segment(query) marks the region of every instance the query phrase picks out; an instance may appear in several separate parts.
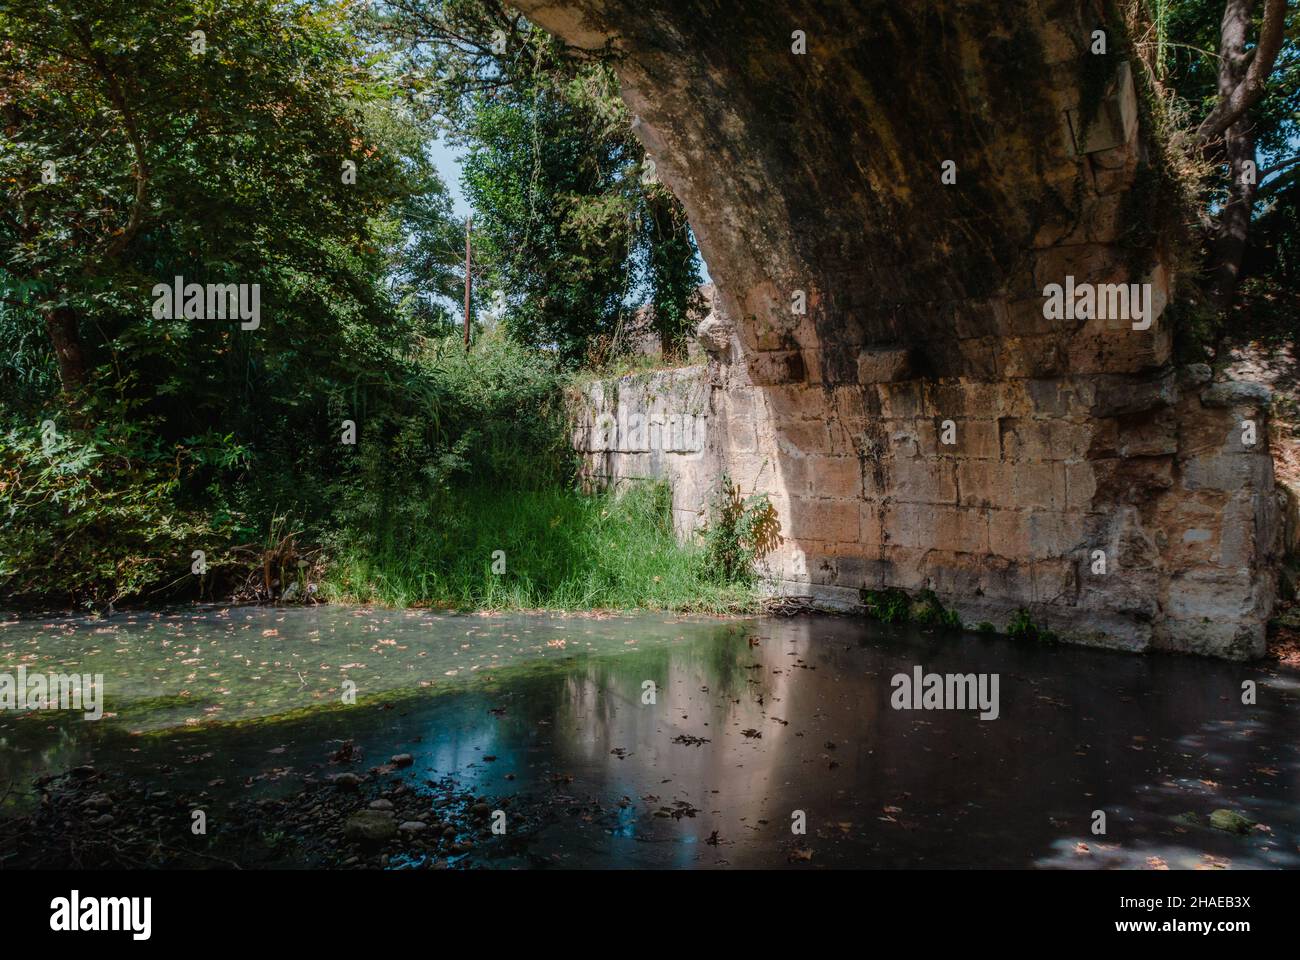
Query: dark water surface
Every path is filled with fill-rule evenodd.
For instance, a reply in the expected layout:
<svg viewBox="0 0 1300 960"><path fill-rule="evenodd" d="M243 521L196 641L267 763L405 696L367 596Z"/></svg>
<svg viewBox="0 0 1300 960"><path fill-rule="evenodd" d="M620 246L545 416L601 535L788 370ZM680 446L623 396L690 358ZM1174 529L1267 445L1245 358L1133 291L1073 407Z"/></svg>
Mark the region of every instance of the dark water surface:
<svg viewBox="0 0 1300 960"><path fill-rule="evenodd" d="M30 801L31 778L90 762L175 789L207 789L217 799L298 790L304 776L326 776L325 760L346 739L364 751L363 769L402 752L414 754L411 785L451 775L476 795L527 798L550 814L514 842L487 849L478 863L506 866L722 867L985 866L1232 868L1300 866L1300 675L1271 668L1172 656L1137 656L817 616L729 621L676 617L477 616L327 607L304 609L212 608L89 619L12 620L0 625L0 671L104 673L108 711L100 722L58 712L0 712L0 794L11 813ZM1000 702L996 721L963 710L892 710L890 678L918 665L927 672L998 674ZM1235 810L1259 826L1242 836L1209 827L1209 815L1219 809ZM1258 684L1257 705L1240 703L1244 680ZM1090 832L1095 809L1106 812L1106 835ZM356 684L357 706L341 704L345 681ZM806 817L806 835L790 831L795 810ZM646 681L655 684L655 703L643 703Z"/></svg>

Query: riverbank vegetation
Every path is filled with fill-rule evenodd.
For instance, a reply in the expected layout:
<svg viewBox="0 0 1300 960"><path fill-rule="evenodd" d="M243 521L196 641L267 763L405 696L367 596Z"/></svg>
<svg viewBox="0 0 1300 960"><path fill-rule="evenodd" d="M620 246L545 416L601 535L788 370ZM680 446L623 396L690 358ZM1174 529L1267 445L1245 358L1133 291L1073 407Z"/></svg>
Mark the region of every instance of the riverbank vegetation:
<svg viewBox="0 0 1300 960"><path fill-rule="evenodd" d="M646 304L665 353L679 351L698 299L699 261L681 206L650 174L607 63L579 58L496 2L357 5L267 0L29 3L0 12L3 133L0 176L7 193L0 243L0 604L92 608L190 598L335 599L455 606L733 608L747 602L744 578L717 575L704 548L675 543L665 491L653 488L624 497L578 494L564 408L565 385L580 371L619 361ZM470 346L460 321L467 230L431 157L439 137L464 153L462 188L474 207Z"/></svg>
<svg viewBox="0 0 1300 960"><path fill-rule="evenodd" d="M363 5L337 0L12 0L0 15L0 437L0 605L101 608L184 598L335 599L430 605L735 609L752 601L752 561L777 533L769 505L721 492L707 537L678 545L662 488L619 497L577 493L563 397L571 379L634 366L647 337L666 360L680 359L701 307L701 264L682 206L659 181L620 98L608 52L573 51L496 0L393 0ZM1204 346L1226 364L1223 331L1295 310L1297 283L1296 49L1293 17L1271 0L1225 34L1222 0L1154 5L1133 41L1172 117L1202 137L1201 236L1215 325ZM1271 60L1243 112L1226 117L1218 93L1250 66L1251 37ZM474 218L467 226L432 158L441 143L462 152L461 186ZM1254 156L1258 177L1237 176ZM467 278L470 322L461 325Z"/></svg>

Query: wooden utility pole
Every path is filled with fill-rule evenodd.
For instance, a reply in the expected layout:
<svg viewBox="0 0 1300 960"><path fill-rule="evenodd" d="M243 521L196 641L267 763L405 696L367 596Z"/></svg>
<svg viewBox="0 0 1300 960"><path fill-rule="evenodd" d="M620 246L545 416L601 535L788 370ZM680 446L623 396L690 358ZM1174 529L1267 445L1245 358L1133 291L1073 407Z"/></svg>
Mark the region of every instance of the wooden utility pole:
<svg viewBox="0 0 1300 960"><path fill-rule="evenodd" d="M464 341L466 353L470 350L471 293L471 234L472 216L466 218L465 272L464 334Z"/></svg>

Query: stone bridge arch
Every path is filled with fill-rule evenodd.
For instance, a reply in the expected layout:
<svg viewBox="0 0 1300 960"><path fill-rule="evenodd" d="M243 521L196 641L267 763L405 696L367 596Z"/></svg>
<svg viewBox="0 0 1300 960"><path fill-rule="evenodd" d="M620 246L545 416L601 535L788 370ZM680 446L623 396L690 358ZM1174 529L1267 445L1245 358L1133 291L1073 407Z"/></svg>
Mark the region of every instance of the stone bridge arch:
<svg viewBox="0 0 1300 960"><path fill-rule="evenodd" d="M616 49L623 93L659 174L684 203L717 288L712 326L710 457L743 486L773 495L788 539L771 566L786 591L854 604L864 589L932 589L969 622L1005 624L1018 609L1069 639L1132 649L1165 648L1243 657L1261 654L1274 592L1278 515L1266 436L1266 392L1249 384L1211 384L1208 367L1176 365L1168 303L1174 287L1177 204L1162 170L1162 146L1142 106L1140 65L1127 56L1113 9L1092 0L836 0L720 3L703 0L518 0L526 15L579 47ZM1083 316L1044 309L1051 285L1136 285L1151 298L1147 316ZM1243 443L1245 421L1256 424L1255 444ZM1099 29L1108 50L1094 52Z"/></svg>

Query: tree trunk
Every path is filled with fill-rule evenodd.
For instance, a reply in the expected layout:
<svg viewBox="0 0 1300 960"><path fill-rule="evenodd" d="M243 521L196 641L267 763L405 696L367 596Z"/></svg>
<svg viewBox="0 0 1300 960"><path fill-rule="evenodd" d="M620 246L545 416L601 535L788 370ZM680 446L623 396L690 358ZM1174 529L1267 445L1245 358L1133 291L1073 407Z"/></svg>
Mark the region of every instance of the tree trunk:
<svg viewBox="0 0 1300 960"><path fill-rule="evenodd" d="M71 309L63 307L49 309L45 315L46 328L54 349L64 393L70 396L78 392L86 383L86 368L76 315Z"/></svg>
<svg viewBox="0 0 1300 960"><path fill-rule="evenodd" d="M1232 308L1240 278L1257 186L1257 172L1251 168L1256 158L1254 132L1248 119L1243 118L1231 126L1224 135L1231 180L1227 202L1221 210L1215 234L1210 245L1210 275L1209 300L1222 317Z"/></svg>
<svg viewBox="0 0 1300 960"><path fill-rule="evenodd" d="M1257 177L1252 169L1247 179L1248 165L1255 163L1255 137L1248 113L1244 113L1224 131L1224 147L1230 180L1227 199L1211 239L1208 269L1210 280L1208 295L1211 304L1221 317L1225 316L1235 297L1251 219ZM1228 100L1246 77L1250 61L1246 47L1255 0L1227 0L1221 24L1218 91L1221 102Z"/></svg>

